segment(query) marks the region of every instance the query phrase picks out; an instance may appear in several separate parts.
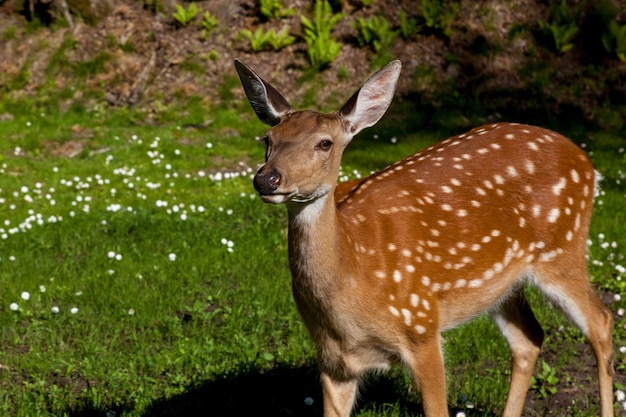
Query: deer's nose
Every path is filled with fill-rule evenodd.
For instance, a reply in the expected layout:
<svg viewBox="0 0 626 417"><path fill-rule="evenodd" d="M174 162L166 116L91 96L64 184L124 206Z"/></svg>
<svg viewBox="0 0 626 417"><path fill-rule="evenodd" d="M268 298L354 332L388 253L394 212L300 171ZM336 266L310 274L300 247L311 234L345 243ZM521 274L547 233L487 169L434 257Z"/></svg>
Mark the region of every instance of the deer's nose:
<svg viewBox="0 0 626 417"><path fill-rule="evenodd" d="M275 169L270 169L266 170L262 168L255 176L253 182L255 190L261 195L274 193L278 188L282 179L281 174Z"/></svg>

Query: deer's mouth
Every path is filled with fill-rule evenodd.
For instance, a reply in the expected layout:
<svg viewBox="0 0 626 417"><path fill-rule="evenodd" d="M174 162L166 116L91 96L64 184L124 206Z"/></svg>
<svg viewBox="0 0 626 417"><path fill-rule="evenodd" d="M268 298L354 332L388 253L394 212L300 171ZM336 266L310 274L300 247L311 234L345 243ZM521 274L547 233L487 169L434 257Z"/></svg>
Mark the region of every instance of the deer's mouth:
<svg viewBox="0 0 626 417"><path fill-rule="evenodd" d="M285 203L287 201L292 197L294 193L282 192L275 192L271 193L259 193L261 200L266 203L277 204Z"/></svg>

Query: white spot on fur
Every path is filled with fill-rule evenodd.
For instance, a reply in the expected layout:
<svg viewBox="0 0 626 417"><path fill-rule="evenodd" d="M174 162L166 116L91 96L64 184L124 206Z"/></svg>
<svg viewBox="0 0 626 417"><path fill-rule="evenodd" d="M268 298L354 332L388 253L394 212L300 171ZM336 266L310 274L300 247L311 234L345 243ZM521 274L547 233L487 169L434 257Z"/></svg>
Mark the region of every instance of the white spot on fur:
<svg viewBox="0 0 626 417"><path fill-rule="evenodd" d="M404 319L405 325L410 326L411 324L411 313L408 309L403 308L401 311L404 317Z"/></svg>
<svg viewBox="0 0 626 417"><path fill-rule="evenodd" d="M400 313L396 308L392 306L388 306L388 308L391 313L392 314L397 317L400 317Z"/></svg>
<svg viewBox="0 0 626 417"><path fill-rule="evenodd" d="M559 182L552 187L553 193L558 196L559 195L560 195L562 190L565 188L567 180L563 177L562 176L559 180Z"/></svg>
<svg viewBox="0 0 626 417"><path fill-rule="evenodd" d="M555 223L560 215L560 210L557 208L553 208L550 212L547 219L549 223Z"/></svg>
<svg viewBox="0 0 626 417"><path fill-rule="evenodd" d="M483 281L479 279L475 279L470 281L469 282L468 286L471 288L475 288L480 287L483 283Z"/></svg>

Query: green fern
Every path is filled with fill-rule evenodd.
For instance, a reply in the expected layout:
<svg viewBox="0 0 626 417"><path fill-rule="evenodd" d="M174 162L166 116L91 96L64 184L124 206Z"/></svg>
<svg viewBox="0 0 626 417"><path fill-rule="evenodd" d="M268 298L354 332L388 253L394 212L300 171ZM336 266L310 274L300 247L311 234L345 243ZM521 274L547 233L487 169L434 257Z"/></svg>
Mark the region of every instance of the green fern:
<svg viewBox="0 0 626 417"><path fill-rule="evenodd" d="M566 0L561 0L560 3L554 3L550 9L549 18L549 22L541 21L538 22L540 29L552 39L556 52L562 54L572 49L574 45L573 40L579 31L578 24L585 2L581 2L577 7L573 8L569 6Z"/></svg>
<svg viewBox="0 0 626 417"><path fill-rule="evenodd" d="M241 35L249 40L251 48L254 52L257 52L271 47L273 50L277 51L291 44L295 41L294 37L290 35L288 29L284 28L278 33L271 29L266 32L262 28L258 28L255 32L245 29L240 32Z"/></svg>
<svg viewBox="0 0 626 417"><path fill-rule="evenodd" d="M614 20L609 23L607 30L602 37L602 43L607 53L611 54L615 54L620 61L625 62L626 60L626 25L620 25Z"/></svg>
<svg viewBox="0 0 626 417"><path fill-rule="evenodd" d="M192 2L186 9L182 6L178 4L175 5L176 10L172 15L175 20L180 26L184 27L193 21L198 14L201 10L196 6L196 4Z"/></svg>
<svg viewBox="0 0 626 417"><path fill-rule="evenodd" d="M290 16L295 14L295 10L291 9L287 9L283 7L282 0L260 0L260 12L266 19L270 20L275 19L279 19Z"/></svg>
<svg viewBox="0 0 626 417"><path fill-rule="evenodd" d="M444 0L422 0L421 5L422 7L421 11L425 22L425 26L436 32L439 32L448 38L452 33L452 25L457 18L460 7L460 3Z"/></svg>
<svg viewBox="0 0 626 417"><path fill-rule="evenodd" d="M300 16L304 32L304 38L307 45L307 55L310 63L313 68L320 69L324 68L335 60L339 53L342 45L331 36L332 28L344 17L340 14L333 14L332 9L327 0L316 0L314 8L314 12L313 21L304 16Z"/></svg>
<svg viewBox="0 0 626 417"><path fill-rule="evenodd" d="M410 40L413 36L419 32L420 26L416 18L409 18L404 11L400 9L399 13L400 23L400 31L402 35L405 40Z"/></svg>
<svg viewBox="0 0 626 417"><path fill-rule="evenodd" d="M353 23L353 27L357 30L357 39L360 46L371 45L376 53L380 53L390 47L393 42L397 37L400 32L391 30L391 27L388 20L383 17L374 16L369 19L359 18Z"/></svg>
<svg viewBox="0 0 626 417"><path fill-rule="evenodd" d="M218 25L218 18L210 13L209 12L205 12L203 16L203 18L201 24L202 29L208 32L209 32L213 29Z"/></svg>

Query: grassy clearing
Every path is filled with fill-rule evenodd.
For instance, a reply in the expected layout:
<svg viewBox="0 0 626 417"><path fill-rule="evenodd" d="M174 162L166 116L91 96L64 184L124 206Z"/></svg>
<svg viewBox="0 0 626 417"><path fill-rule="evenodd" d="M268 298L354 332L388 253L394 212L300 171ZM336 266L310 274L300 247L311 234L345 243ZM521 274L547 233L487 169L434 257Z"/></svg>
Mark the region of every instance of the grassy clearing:
<svg viewBox="0 0 626 417"><path fill-rule="evenodd" d="M0 112L15 115L0 122L3 140L0 144L0 284L0 416L118 415L129 416L204 415L320 415L321 400L314 363L314 352L291 298L286 252L284 208L262 204L252 189L250 177L265 152L253 138L265 131L247 107L221 108L206 115L194 104L176 119L164 114L159 126L144 124L141 115L77 108L65 113L35 113L26 102L0 106ZM624 144L617 135L564 132L585 143L604 179L590 238L590 268L595 285L618 294L626 293L623 249L626 245ZM509 357L505 342L486 317L445 335L451 406L465 407L468 400L485 413L501 410L506 395ZM408 133L392 115L381 126L363 133L348 152L343 165L346 179L366 174L453 132ZM367 380L357 415L397 416L420 414L419 402L403 369ZM537 314L550 336L545 351L582 340L558 313L534 294ZM620 318L615 333L617 348L626 344L626 333ZM559 373L567 360L577 361L574 350L552 365ZM594 414L584 402L571 415ZM624 354L618 352L618 369L624 370ZM621 301L610 306L616 311L625 304Z"/></svg>

